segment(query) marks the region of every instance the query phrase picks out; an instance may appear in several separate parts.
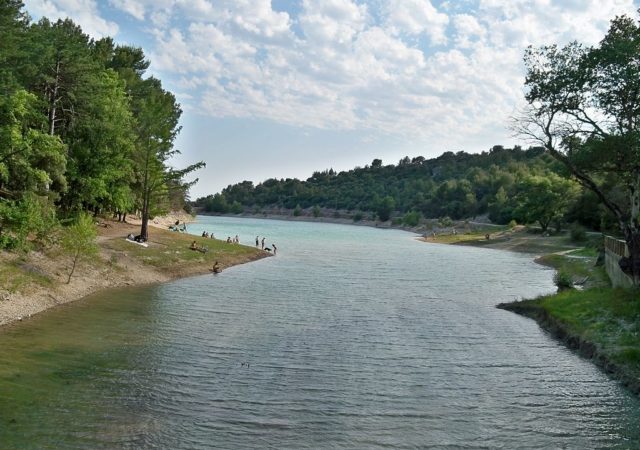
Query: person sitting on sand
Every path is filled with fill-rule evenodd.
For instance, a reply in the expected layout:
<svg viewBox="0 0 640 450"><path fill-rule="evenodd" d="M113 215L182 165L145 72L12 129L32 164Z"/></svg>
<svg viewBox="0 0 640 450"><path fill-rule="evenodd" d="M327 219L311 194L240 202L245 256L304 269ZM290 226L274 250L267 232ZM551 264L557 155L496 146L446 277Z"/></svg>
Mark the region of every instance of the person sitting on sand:
<svg viewBox="0 0 640 450"><path fill-rule="evenodd" d="M195 240L191 243L190 249L194 250L198 250L198 246Z"/></svg>
<svg viewBox="0 0 640 450"><path fill-rule="evenodd" d="M212 270L213 273L220 273L222 270L218 262L219 261L215 261L215 262L211 270Z"/></svg>

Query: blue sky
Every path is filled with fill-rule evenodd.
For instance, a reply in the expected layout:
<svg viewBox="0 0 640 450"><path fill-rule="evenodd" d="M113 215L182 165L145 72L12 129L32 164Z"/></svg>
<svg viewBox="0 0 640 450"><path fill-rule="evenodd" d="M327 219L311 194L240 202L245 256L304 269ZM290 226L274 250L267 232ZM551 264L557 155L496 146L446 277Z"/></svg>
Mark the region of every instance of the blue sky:
<svg viewBox="0 0 640 450"><path fill-rule="evenodd" d="M93 37L112 36L119 43L141 46L152 63L149 72L162 80L165 88L175 93L183 108L182 131L175 145L183 152L173 163L178 167L203 159L208 166L197 174L201 181L191 190L192 198L214 193L231 184L247 180L257 183L269 178L307 178L316 170L345 170L368 164L375 158L394 164L404 156L434 157L445 151L479 152L495 145L527 144L509 131L510 118L523 106L523 52L527 45L564 44L572 40L595 45L603 36L612 17L622 14L636 15L640 0L358 0L23 0L33 19L70 17Z"/></svg>

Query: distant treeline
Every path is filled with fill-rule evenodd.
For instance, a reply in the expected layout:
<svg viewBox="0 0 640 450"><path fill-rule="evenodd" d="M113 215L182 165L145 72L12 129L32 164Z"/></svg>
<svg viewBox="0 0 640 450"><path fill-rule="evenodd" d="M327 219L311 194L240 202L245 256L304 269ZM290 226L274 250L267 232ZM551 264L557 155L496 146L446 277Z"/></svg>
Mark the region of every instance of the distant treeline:
<svg viewBox="0 0 640 450"><path fill-rule="evenodd" d="M63 218L72 218L85 211L114 213L122 216L134 211L142 212L143 219L166 210L184 206L188 185L181 178L200 164L180 170L171 169L166 162L176 151L172 145L179 130L180 108L173 94L163 89L160 79L144 76L149 64L140 48L116 45L110 37L94 41L69 19L52 22L44 18L34 24L24 10L22 2L14 0L0 1L0 249L24 246L28 236L38 236L49 231Z"/></svg>
<svg viewBox="0 0 640 450"><path fill-rule="evenodd" d="M360 218L364 215L382 221L392 219L401 220L410 225L418 223L421 218L437 218L464 219L485 214L496 223L505 224L513 220L519 223L539 223L544 230L551 225L559 227L568 222L577 222L594 229L610 226L611 218L600 206L594 195L585 191L567 177L562 166L539 147L525 149L494 146L491 150L477 154L447 152L434 159L404 157L395 165L384 165L380 159L374 159L370 165L339 173L331 169L315 173L305 181L294 179L270 179L255 186L249 181L229 186L220 193L197 199L194 204L208 212L221 213L261 212L265 210L285 208L295 215L311 212L315 216L331 211L338 217L341 211L350 212L353 217Z"/></svg>

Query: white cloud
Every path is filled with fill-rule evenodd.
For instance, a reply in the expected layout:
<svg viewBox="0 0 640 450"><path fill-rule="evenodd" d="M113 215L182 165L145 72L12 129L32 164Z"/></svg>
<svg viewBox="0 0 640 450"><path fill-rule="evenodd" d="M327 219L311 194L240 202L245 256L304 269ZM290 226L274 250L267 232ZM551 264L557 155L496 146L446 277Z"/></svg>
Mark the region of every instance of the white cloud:
<svg viewBox="0 0 640 450"><path fill-rule="evenodd" d="M110 2L114 7L119 9L129 14L139 20L145 20L145 8L144 4L138 2L126 0L110 0Z"/></svg>
<svg viewBox="0 0 640 450"><path fill-rule="evenodd" d="M521 56L528 44L565 43L572 39L595 44L606 32L609 20L619 13L635 14L633 0L483 0L442 2L437 9L430 0L372 0L368 2L349 0L301 0L296 11L275 11L270 0L110 0L111 4L139 20L146 20L154 44L146 50L156 74L174 83L189 108L214 117L259 118L296 126L325 129L364 130L406 136L429 142L467 142L485 135L499 135L522 98L523 69ZM117 26L101 17L94 0L30 0L27 5L50 17L68 10L77 21L92 13L91 30L108 30Z"/></svg>
<svg viewBox="0 0 640 450"><path fill-rule="evenodd" d="M447 41L445 33L449 21L449 17L435 8L429 0L389 0L384 7L384 11L387 16L387 24L394 35L404 33L416 35L424 33L430 37L433 44L443 44Z"/></svg>
<svg viewBox="0 0 640 450"><path fill-rule="evenodd" d="M99 38L116 35L119 29L118 25L114 22L104 19L100 15L96 0L24 0L25 6L29 13L37 18L42 17L46 17L51 20L64 19L68 17L74 20L74 22L81 26L84 32L95 38Z"/></svg>

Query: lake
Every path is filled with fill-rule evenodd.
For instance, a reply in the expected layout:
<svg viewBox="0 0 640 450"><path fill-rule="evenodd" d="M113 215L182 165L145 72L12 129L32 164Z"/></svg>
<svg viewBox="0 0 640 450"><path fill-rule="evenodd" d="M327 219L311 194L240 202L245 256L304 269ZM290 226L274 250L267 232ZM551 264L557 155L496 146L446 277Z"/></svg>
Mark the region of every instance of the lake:
<svg viewBox="0 0 640 450"><path fill-rule="evenodd" d="M242 244L254 245L256 234L277 245L278 256L226 269L223 273L184 279L161 285L113 290L95 295L0 331L0 448L166 448L170 449L245 448L447 448L455 449L632 448L640 445L640 401L594 366L547 335L531 320L494 308L497 303L553 292L552 271L533 263L530 256L495 250L421 243L409 232L342 225L212 217L202 217L188 227L191 233L214 232L217 238L239 235Z"/></svg>

